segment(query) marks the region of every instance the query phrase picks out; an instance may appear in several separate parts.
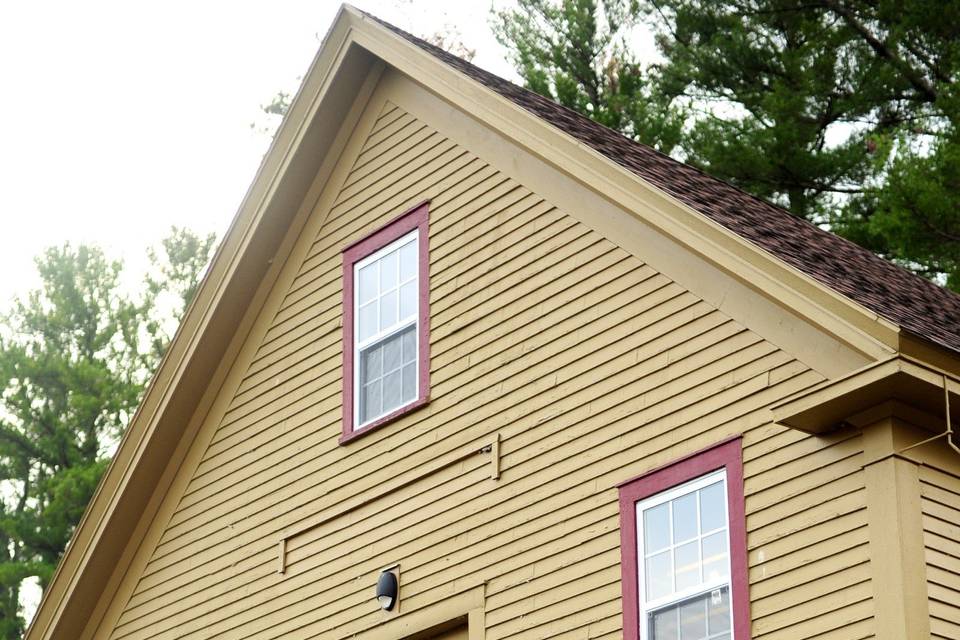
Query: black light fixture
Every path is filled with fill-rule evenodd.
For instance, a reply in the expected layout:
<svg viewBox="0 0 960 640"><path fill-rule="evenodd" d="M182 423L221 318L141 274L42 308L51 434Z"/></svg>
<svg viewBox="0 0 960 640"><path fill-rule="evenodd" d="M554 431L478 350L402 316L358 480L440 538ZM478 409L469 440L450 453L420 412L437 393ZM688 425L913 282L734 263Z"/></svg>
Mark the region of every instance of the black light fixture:
<svg viewBox="0 0 960 640"><path fill-rule="evenodd" d="M398 593L398 582L396 574L390 569L386 569L381 572L377 582L376 596L381 608L385 611L391 611L394 607L397 601Z"/></svg>

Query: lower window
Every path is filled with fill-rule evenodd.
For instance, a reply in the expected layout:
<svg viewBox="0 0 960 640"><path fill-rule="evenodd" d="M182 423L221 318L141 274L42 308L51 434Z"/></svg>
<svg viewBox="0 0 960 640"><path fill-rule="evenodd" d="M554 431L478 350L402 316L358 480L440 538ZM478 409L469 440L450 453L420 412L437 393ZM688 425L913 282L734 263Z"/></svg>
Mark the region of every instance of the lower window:
<svg viewBox="0 0 960 640"><path fill-rule="evenodd" d="M620 486L625 638L643 640L744 640L749 637L749 625L740 442L737 438L654 471Z"/></svg>

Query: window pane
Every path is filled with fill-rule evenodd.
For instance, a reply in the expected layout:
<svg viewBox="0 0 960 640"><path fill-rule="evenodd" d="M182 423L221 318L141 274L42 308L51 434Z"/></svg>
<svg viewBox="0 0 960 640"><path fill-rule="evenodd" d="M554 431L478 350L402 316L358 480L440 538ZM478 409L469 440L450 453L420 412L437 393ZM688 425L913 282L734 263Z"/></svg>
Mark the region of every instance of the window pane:
<svg viewBox="0 0 960 640"><path fill-rule="evenodd" d="M416 325L414 325L404 331L402 335L402 362L405 364L415 362L417 358L417 344Z"/></svg>
<svg viewBox="0 0 960 640"><path fill-rule="evenodd" d="M673 543L675 544L689 540L697 536L697 514L696 493L692 493L680 497L672 501L673 517Z"/></svg>
<svg viewBox="0 0 960 640"><path fill-rule="evenodd" d="M397 313L398 293L396 290L385 294L380 298L380 320L379 329L382 331L397 323Z"/></svg>
<svg viewBox="0 0 960 640"><path fill-rule="evenodd" d="M709 593L708 608L708 619L709 633L713 636L720 633L725 633L730 630L731 622L731 617L729 595L729 589L726 587Z"/></svg>
<svg viewBox="0 0 960 640"><path fill-rule="evenodd" d="M393 251L382 258L378 261L380 265L380 291L383 292L397 287L398 283L398 251Z"/></svg>
<svg viewBox="0 0 960 640"><path fill-rule="evenodd" d="M726 507L724 499L723 481L711 485L705 488L700 491L701 529L703 533L726 527Z"/></svg>
<svg viewBox="0 0 960 640"><path fill-rule="evenodd" d="M360 410L360 422L365 422L381 413L381 380L378 379L370 385L366 385L361 388Z"/></svg>
<svg viewBox="0 0 960 640"><path fill-rule="evenodd" d="M705 598L701 597L693 600L688 601L679 607L680 629L680 635L682 640L702 640L707 637L706 620L706 605Z"/></svg>
<svg viewBox="0 0 960 640"><path fill-rule="evenodd" d="M383 412L387 412L401 405L401 374L400 369L386 374L383 378Z"/></svg>
<svg viewBox="0 0 960 640"><path fill-rule="evenodd" d="M678 591L694 586L700 583L699 550L699 543L695 541L680 546L675 549L675 590Z"/></svg>
<svg viewBox="0 0 960 640"><path fill-rule="evenodd" d="M402 370L402 398L403 402L408 402L412 400L416 397L417 371L415 363L411 363L404 366Z"/></svg>
<svg viewBox="0 0 960 640"><path fill-rule="evenodd" d="M382 375L381 362L381 347L379 345L366 349L361 355L360 381L362 385L369 383Z"/></svg>
<svg viewBox="0 0 960 640"><path fill-rule="evenodd" d="M705 581L709 581L723 578L728 575L728 567L726 541L726 535L725 531L721 531L702 538L703 552L703 575Z"/></svg>
<svg viewBox="0 0 960 640"><path fill-rule="evenodd" d="M400 290L400 311L399 316L401 320L416 315L417 311L417 281L415 280L403 285Z"/></svg>
<svg viewBox="0 0 960 640"><path fill-rule="evenodd" d="M377 331L377 302L375 301L360 307L358 322L358 340L363 341L374 335Z"/></svg>
<svg viewBox="0 0 960 640"><path fill-rule="evenodd" d="M417 241L415 240L403 246L400 250L400 278L402 282L418 274L417 273Z"/></svg>
<svg viewBox="0 0 960 640"><path fill-rule="evenodd" d="M669 515L669 504L665 503L656 507L643 511L644 550L647 554L659 551L667 547L670 542Z"/></svg>
<svg viewBox="0 0 960 640"><path fill-rule="evenodd" d="M383 370L386 374L401 367L401 344L402 336L396 335L383 342Z"/></svg>
<svg viewBox="0 0 960 640"><path fill-rule="evenodd" d="M672 581L670 557L670 552L668 551L647 558L645 563L646 571L646 586L645 599L649 601L663 596L669 594L672 590Z"/></svg>
<svg viewBox="0 0 960 640"><path fill-rule="evenodd" d="M658 610L650 614L651 640L661 640L665 638L680 640L729 640L730 614L728 588L724 587L715 591L700 595Z"/></svg>
<svg viewBox="0 0 960 640"><path fill-rule="evenodd" d="M671 608L659 611L653 614L651 618L650 633L652 640L679 640L679 630L678 611L676 607Z"/></svg>
<svg viewBox="0 0 960 640"><path fill-rule="evenodd" d="M377 263L373 263L359 270L359 289L358 294L359 304L363 304L369 302L377 295L378 267Z"/></svg>

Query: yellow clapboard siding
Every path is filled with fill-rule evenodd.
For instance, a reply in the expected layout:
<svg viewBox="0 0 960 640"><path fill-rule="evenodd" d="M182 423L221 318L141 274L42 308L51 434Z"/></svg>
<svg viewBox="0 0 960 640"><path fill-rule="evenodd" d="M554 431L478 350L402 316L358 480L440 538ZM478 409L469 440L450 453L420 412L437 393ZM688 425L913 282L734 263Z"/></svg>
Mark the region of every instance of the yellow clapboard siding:
<svg viewBox="0 0 960 640"><path fill-rule="evenodd" d="M866 551L864 549L856 563L849 565L850 558L839 555L833 558L835 564L822 564L818 573L800 577L796 585L784 585L775 592L766 597L759 597L752 591L751 613L754 619L761 619L788 611L795 611L806 603L828 595L833 596L864 582L869 582L870 573Z"/></svg>
<svg viewBox="0 0 960 640"><path fill-rule="evenodd" d="M960 622L944 615L948 616L953 615L954 605L937 606L934 602L931 607L930 625L932 638L943 638L947 640L954 640L960 636Z"/></svg>
<svg viewBox="0 0 960 640"><path fill-rule="evenodd" d="M416 194L426 189L439 189L450 190L463 188L470 178L483 179L477 172L484 166L477 161L472 161L464 155L456 161L444 166L442 170L435 170L431 165L405 181L403 191L392 199L384 200L387 196L373 198L363 204L367 214L378 214L374 221L364 224L365 217L361 215L355 219L351 218L348 226L329 240L324 257L331 257L317 269L308 269L309 265L305 264L302 285L290 291L287 296L287 304L277 310L276 319L286 322L275 322L268 330L262 341L261 349L269 349L273 340L282 337L288 328L297 324L298 314L302 315L308 311L319 311L303 300L310 292L309 285L325 274L329 274L328 281L340 282L334 276L342 267L341 255L344 245L361 237L364 228L387 223L391 218L391 206L401 206L416 198ZM444 165L444 158L439 158L434 163ZM300 303L300 307L292 307L296 303Z"/></svg>
<svg viewBox="0 0 960 640"><path fill-rule="evenodd" d="M212 463L210 464L216 465L216 468L223 468L223 460L218 460L216 454L218 450L217 445L223 440L221 440L211 445L211 451ZM270 444L267 442L261 442L258 440L250 440L250 435L244 435L244 442L258 446ZM567 353L568 355L577 356L576 352L562 351L559 353ZM642 332L638 334L638 337L642 337ZM247 468L248 474L252 469ZM482 377L477 379L482 382ZM198 471L202 471L203 467L201 467Z"/></svg>
<svg viewBox="0 0 960 640"><path fill-rule="evenodd" d="M400 118L371 134L368 147L357 159L350 173L350 177L344 184L340 195L341 199L348 193L356 191L356 185L397 158L415 151L423 153L424 143L434 137L434 144L438 141L433 135L432 131L421 123L408 117ZM377 143L377 137L382 137L382 143Z"/></svg>
<svg viewBox="0 0 960 640"><path fill-rule="evenodd" d="M414 612L484 584L486 638L620 638L620 543L616 483L735 433L743 433L755 638L868 637L872 621L859 438L807 436L770 424L769 403L818 383L821 377L565 213L577 203L549 203L386 101L340 161L349 167L299 241L301 261L286 263L280 289L269 299L247 360L222 414L212 416L204 452L173 507L129 597L121 603L115 628L101 630L100 637L130 640L180 638L349 638L382 622L371 594L379 567L400 561L402 612ZM340 445L342 247L393 218L430 193L432 401L427 407L345 447ZM500 480L491 480L489 451L419 477L418 473L495 433L500 434ZM352 504L360 505L287 541L285 574L276 573L278 536ZM407 484L365 504L393 482Z"/></svg>
<svg viewBox="0 0 960 640"><path fill-rule="evenodd" d="M832 630L841 624L847 624L859 621L870 615L870 605L872 601L872 590L869 580L853 584L846 584L835 592L819 595L813 599L779 612L764 616L753 616L754 638L777 637L802 638Z"/></svg>
<svg viewBox="0 0 960 640"><path fill-rule="evenodd" d="M182 628L197 618L197 607L208 607L212 610L204 623L209 628L211 620L217 620L222 607L238 602L250 585L245 585L238 598L236 587L241 586L221 580L210 585L198 585L203 588L191 597L179 598L177 602L168 604L166 609L144 614L155 607L148 606L142 611L136 612L136 621L130 627L155 625L159 619L166 620ZM374 518L382 520L377 525L386 525L383 529L373 527L373 536L388 537L401 531L420 518L429 518L428 508L439 510L446 508L444 499L452 486L448 479L464 474L456 469L437 474L432 480L439 484L425 493L421 493L407 503L412 505L421 504L422 509L411 506L412 513L402 513L406 506L394 506L383 512L374 514ZM290 594L297 583L313 583L318 576L327 581L337 573L328 563L322 565L321 572L297 572L296 563L292 558L290 580L278 582L269 570L259 582L257 590L271 595L266 604L268 608L283 607L290 598L296 599L296 593ZM358 540L363 547L372 548L385 543L381 540ZM473 487L482 474L472 473L468 479L469 490L478 491ZM345 580L343 585L348 595L357 589L353 580ZM256 617L256 610L246 608L242 616ZM462 491L450 495L452 500L463 499ZM336 594L338 599L346 594L342 590ZM196 591L196 586L191 584L189 591ZM320 541L326 543L329 536L324 536ZM343 555L339 552L334 555L341 560ZM362 514L352 515L360 521Z"/></svg>
<svg viewBox="0 0 960 640"><path fill-rule="evenodd" d="M383 148L391 146L397 142L405 139L409 135L402 130L418 129L425 128L424 124L403 110L388 102L384 104L383 110L372 127L366 139L363 151L357 155L351 166L351 174L359 169L369 160L382 152Z"/></svg>
<svg viewBox="0 0 960 640"><path fill-rule="evenodd" d="M261 431L262 437L252 438L255 434L247 430L229 434L230 437L221 438L211 444L210 455L210 468L219 473L229 471L231 466L227 464L232 460L218 455L223 447L229 447L251 455L260 454L271 449L263 450L258 448L262 446L271 447L276 440L276 436ZM256 446L259 450L256 452L234 446L238 442ZM203 464L198 470L198 479L205 471ZM594 287L592 282L586 280L585 285L589 287ZM597 288L592 292L602 291L603 287ZM443 383L439 382L436 386L441 387Z"/></svg>
<svg viewBox="0 0 960 640"><path fill-rule="evenodd" d="M749 508L749 521L751 527L759 528L781 522L793 514L805 512L835 496L854 492L863 488L865 483L862 473L858 470L836 479L832 479L821 486L813 487L809 490L779 501L763 509ZM834 470L827 469L829 476L833 475ZM815 478L820 478L819 474L811 474ZM810 476L804 476L805 482Z"/></svg>
<svg viewBox="0 0 960 640"><path fill-rule="evenodd" d="M932 637L951 638L960 637L960 478L928 465L921 465L919 469L925 558L931 633Z"/></svg>
<svg viewBox="0 0 960 640"><path fill-rule="evenodd" d="M524 192L514 193L520 188L476 159L457 165L452 173L423 174L411 187L419 187L421 191L442 187L442 194L431 201L431 208L438 211L450 208L453 222L475 215L479 211L490 213L489 208L509 209ZM352 211L358 216L332 217L330 223L339 227L325 230L329 237L318 240L301 265L280 306L280 313L289 315L291 304L302 299L305 292L310 292L317 281L339 281L339 260L332 259L341 255L343 247L356 239L373 225L388 223L396 212L384 210L375 199L364 205L364 211ZM282 326L273 326L270 333L282 335ZM371 222L369 214L380 212ZM431 230L431 236L436 233L443 230Z"/></svg>
<svg viewBox="0 0 960 640"><path fill-rule="evenodd" d="M850 622L845 617L842 625L823 632L808 633L807 628L794 629L790 631L793 635L777 634L777 637L808 640L863 640L875 638L874 622L871 617L854 622ZM860 612L868 608L861 604L857 607ZM765 638L771 638L768 634Z"/></svg>
<svg viewBox="0 0 960 640"><path fill-rule="evenodd" d="M575 354L574 353L574 355L575 355Z"/></svg>
<svg viewBox="0 0 960 640"><path fill-rule="evenodd" d="M781 607L780 594L791 589L809 587L810 584L819 584L821 578L844 571L846 581L853 575L857 575L857 580L849 579L850 583L865 579L870 573L868 565L869 557L866 540L860 540L848 547L851 543L846 538L856 539L855 535L831 540L830 552L821 554L818 558L790 570L768 575L760 580L752 581L751 594L755 601L762 599L776 601L775 607Z"/></svg>
<svg viewBox="0 0 960 640"><path fill-rule="evenodd" d="M819 560L848 549L869 543L869 533L863 522L862 513L855 512L822 523L806 530L803 534L811 537L807 544L799 546L796 536L786 537L754 550L750 555L750 575L751 583L756 584L768 578L772 578L799 568L803 568Z"/></svg>

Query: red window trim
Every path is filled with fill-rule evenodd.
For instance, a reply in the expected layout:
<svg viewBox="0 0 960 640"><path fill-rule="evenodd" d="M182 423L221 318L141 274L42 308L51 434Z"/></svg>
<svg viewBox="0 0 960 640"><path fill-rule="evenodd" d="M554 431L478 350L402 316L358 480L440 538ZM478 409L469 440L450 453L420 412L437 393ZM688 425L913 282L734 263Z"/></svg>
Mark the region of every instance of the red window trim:
<svg viewBox="0 0 960 640"><path fill-rule="evenodd" d="M726 468L731 568L731 590L734 640L750 640L749 594L745 511L741 436L735 436L618 485L619 493L624 640L639 640L639 585L638 578L636 503L654 495L722 468Z"/></svg>
<svg viewBox="0 0 960 640"><path fill-rule="evenodd" d="M428 403L430 389L429 370L429 274L428 201L424 201L376 231L345 247L343 251L343 382L342 404L343 408L342 433L339 442L344 444L362 436ZM353 430L354 418L353 394L354 374L354 264L415 229L419 229L419 281L418 372L418 396L415 401L357 430Z"/></svg>

